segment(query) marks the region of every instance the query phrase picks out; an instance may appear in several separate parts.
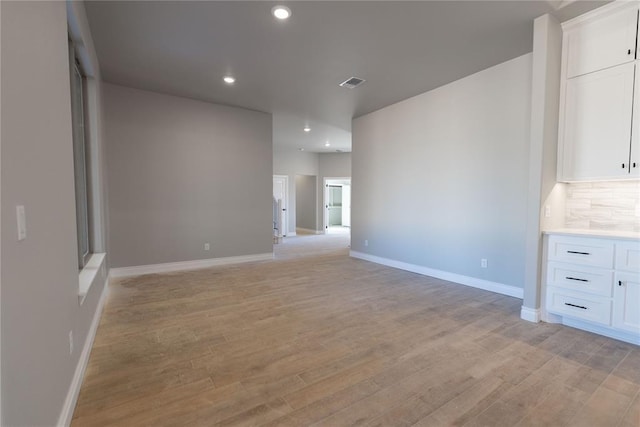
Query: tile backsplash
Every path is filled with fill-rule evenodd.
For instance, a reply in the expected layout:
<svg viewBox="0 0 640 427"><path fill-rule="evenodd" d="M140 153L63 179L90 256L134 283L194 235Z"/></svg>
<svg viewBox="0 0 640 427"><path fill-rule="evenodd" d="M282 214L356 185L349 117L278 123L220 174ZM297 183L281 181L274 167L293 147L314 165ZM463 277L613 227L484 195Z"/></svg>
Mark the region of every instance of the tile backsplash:
<svg viewBox="0 0 640 427"><path fill-rule="evenodd" d="M595 182L566 184L566 208L565 219L566 227L573 228L623 230L640 232L640 181L621 181L617 182Z"/></svg>

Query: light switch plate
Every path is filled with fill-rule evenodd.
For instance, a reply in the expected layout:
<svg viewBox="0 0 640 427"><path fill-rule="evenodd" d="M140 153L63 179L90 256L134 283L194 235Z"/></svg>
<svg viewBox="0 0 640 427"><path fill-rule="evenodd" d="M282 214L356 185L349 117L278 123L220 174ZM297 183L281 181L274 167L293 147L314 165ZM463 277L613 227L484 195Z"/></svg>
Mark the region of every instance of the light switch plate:
<svg viewBox="0 0 640 427"><path fill-rule="evenodd" d="M26 239L27 233L26 226L26 222L25 207L22 205L18 205L16 208L17 221L18 233L18 241L22 241L22 240Z"/></svg>

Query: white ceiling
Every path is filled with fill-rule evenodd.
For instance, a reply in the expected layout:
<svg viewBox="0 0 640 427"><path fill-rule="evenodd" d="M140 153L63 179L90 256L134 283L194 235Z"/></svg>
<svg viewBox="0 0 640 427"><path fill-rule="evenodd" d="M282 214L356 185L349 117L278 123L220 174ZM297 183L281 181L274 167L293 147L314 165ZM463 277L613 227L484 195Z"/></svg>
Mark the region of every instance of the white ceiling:
<svg viewBox="0 0 640 427"><path fill-rule="evenodd" d="M532 51L532 20L568 2L529 1L477 1L297 1L277 2L267 1L139 1L88 1L86 7L103 77L106 81L138 88L272 113L274 117L274 146L318 152L351 151L351 119ZM568 5L558 13L562 20L604 3L585 1ZM286 22L276 21L269 12L275 4L286 4L292 11L292 17ZM363 77L367 82L355 89L342 88L337 85L351 76ZM221 77L231 73L237 80L233 86L224 85ZM306 124L313 129L308 134L302 130Z"/></svg>

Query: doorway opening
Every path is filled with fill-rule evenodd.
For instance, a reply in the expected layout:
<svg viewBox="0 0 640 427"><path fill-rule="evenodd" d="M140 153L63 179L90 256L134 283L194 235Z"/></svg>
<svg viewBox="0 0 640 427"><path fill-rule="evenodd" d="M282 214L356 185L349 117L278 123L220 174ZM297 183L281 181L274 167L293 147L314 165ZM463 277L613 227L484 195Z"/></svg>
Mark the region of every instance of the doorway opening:
<svg viewBox="0 0 640 427"><path fill-rule="evenodd" d="M288 176L284 175L273 175L273 224L274 240L276 243L282 238L287 236L288 230L288 220L287 216L288 202Z"/></svg>
<svg viewBox="0 0 640 427"><path fill-rule="evenodd" d="M350 234L351 220L351 177L338 177L336 178L324 178L324 214L323 216L325 233L330 234Z"/></svg>

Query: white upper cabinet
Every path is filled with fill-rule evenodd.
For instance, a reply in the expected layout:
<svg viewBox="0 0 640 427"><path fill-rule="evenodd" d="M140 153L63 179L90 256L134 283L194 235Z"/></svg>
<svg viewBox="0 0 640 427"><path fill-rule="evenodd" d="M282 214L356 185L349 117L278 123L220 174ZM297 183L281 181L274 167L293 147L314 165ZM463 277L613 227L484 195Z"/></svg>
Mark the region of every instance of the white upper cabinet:
<svg viewBox="0 0 640 427"><path fill-rule="evenodd" d="M629 2L615 2L563 24L563 42L561 88L558 145L558 181L565 182L640 178L640 149L639 145L640 123L640 61L637 56L639 1Z"/></svg>
<svg viewBox="0 0 640 427"><path fill-rule="evenodd" d="M634 90L634 107L632 123L632 134L629 164L629 177L636 179L640 178L640 61L636 61L635 81Z"/></svg>
<svg viewBox="0 0 640 427"><path fill-rule="evenodd" d="M590 21L571 29L566 33L565 48L567 52L567 79L613 66L633 61L636 54L637 8L628 8L598 19Z"/></svg>
<svg viewBox="0 0 640 427"><path fill-rule="evenodd" d="M630 63L569 79L566 84L565 117L561 136L564 143L562 170L569 173L566 178L573 180L581 180L615 178L628 173L629 167L629 153L631 141L631 123L633 111L633 90L635 65Z"/></svg>

